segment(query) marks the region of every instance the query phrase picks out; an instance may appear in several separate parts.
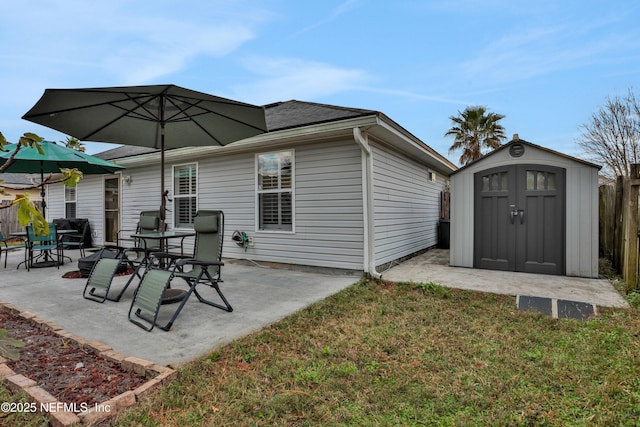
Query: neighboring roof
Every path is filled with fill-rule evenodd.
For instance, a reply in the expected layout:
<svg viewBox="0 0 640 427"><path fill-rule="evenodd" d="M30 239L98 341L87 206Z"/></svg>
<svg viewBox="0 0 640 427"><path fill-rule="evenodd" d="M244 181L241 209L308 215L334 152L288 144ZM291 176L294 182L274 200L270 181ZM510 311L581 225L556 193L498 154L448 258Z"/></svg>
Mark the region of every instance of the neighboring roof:
<svg viewBox="0 0 640 427"><path fill-rule="evenodd" d="M583 164L590 167L601 169L602 166L594 164L584 160L541 146L519 138L517 134L515 134L513 139L507 143L460 168L453 172L452 175L456 174L479 162L480 162L493 155L510 147L515 144L520 144L527 145L546 152Z"/></svg>
<svg viewBox="0 0 640 427"><path fill-rule="evenodd" d="M0 180L5 181L1 184L7 188L18 189L34 186L34 184L31 178L31 174L17 173L0 173Z"/></svg>
<svg viewBox="0 0 640 427"><path fill-rule="evenodd" d="M124 145L115 148L95 154L93 155L104 160L110 160L119 158L135 156L137 155L151 153L159 150L154 148L134 146L128 145Z"/></svg>

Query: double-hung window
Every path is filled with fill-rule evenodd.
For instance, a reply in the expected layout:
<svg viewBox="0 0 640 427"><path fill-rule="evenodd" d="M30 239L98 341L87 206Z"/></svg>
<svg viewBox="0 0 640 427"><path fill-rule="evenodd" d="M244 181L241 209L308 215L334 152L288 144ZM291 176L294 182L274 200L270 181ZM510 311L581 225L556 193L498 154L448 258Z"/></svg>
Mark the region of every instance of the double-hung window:
<svg viewBox="0 0 640 427"><path fill-rule="evenodd" d="M65 186L65 218L76 218L77 196L76 187L71 187Z"/></svg>
<svg viewBox="0 0 640 427"><path fill-rule="evenodd" d="M262 231L293 231L294 205L294 150L257 154L257 185L258 229Z"/></svg>
<svg viewBox="0 0 640 427"><path fill-rule="evenodd" d="M173 198L174 228L189 228L193 226L193 221L197 211L197 164L190 164L178 165L173 167Z"/></svg>

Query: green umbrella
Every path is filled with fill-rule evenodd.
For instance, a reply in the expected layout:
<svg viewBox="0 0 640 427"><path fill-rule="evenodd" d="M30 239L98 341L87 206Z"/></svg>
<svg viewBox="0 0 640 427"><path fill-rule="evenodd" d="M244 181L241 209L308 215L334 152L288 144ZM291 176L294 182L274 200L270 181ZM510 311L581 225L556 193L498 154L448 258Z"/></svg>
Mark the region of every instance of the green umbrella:
<svg viewBox="0 0 640 427"><path fill-rule="evenodd" d="M124 168L124 167L84 153L79 151L67 148L54 142L46 141L39 143L45 154L41 154L35 147L22 146L17 154L9 165L2 171L5 173L40 173L41 179L43 183L45 173L60 173L60 168L75 168L85 174L111 174ZM17 144L10 144L4 147L6 151L0 151L0 165L5 162L17 148ZM44 186L41 190L42 199L43 217L45 212L45 203L44 199L45 193Z"/></svg>

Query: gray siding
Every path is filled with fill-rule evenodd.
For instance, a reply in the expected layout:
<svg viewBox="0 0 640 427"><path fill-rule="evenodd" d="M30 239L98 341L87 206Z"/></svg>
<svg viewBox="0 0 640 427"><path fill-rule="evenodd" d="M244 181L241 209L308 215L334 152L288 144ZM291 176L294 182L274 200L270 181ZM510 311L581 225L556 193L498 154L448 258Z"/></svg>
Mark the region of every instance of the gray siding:
<svg viewBox="0 0 640 427"><path fill-rule="evenodd" d="M428 168L413 160L377 144L372 144L374 168L374 219L375 259L378 266L437 244L438 235L440 192L444 189L445 177L437 174L435 182L428 179Z"/></svg>
<svg viewBox="0 0 640 427"><path fill-rule="evenodd" d="M102 233L103 225L101 220L103 212L103 175L84 175L83 179L78 185L76 189L77 198L76 215L79 218L88 218L93 236L94 243L102 244ZM49 185L47 191L47 210L46 214L48 220L65 217L64 187L61 183L53 185Z"/></svg>
<svg viewBox="0 0 640 427"><path fill-rule="evenodd" d="M257 230L256 211L256 184L255 153L229 154L176 163L166 162L166 186L171 191L171 171L174 164L198 163L198 209L222 209L225 215L225 237L223 255L230 258L243 258L257 261L276 262L350 269L363 269L363 222L360 150L352 140L320 143L295 147L295 232L266 232ZM140 210L155 209L159 204L159 180L157 167L127 169L123 174L132 176L131 185L122 184L122 229L134 229ZM246 251L230 240L234 230L244 231L255 241ZM185 241L188 252L192 250L192 239ZM172 224L172 212L167 213L167 223ZM284 146L282 150L294 148Z"/></svg>

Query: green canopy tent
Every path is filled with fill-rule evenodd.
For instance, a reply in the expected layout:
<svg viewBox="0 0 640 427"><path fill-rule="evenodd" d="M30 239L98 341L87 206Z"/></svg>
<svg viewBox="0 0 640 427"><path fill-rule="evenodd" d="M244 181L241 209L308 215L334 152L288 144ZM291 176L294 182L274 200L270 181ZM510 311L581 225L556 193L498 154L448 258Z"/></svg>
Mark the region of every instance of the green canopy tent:
<svg viewBox="0 0 640 427"><path fill-rule="evenodd" d="M43 155L34 147L22 146L12 161L2 172L7 173L19 173L40 174L41 182L44 182L44 173L60 173L60 168L75 168L84 174L112 174L124 167L84 153L77 150L70 149L51 141L44 141L40 143L44 153ZM0 166L11 156L18 146L17 144L10 144L4 147L6 151L0 151ZM44 185L41 189L43 217L45 215L46 209Z"/></svg>

